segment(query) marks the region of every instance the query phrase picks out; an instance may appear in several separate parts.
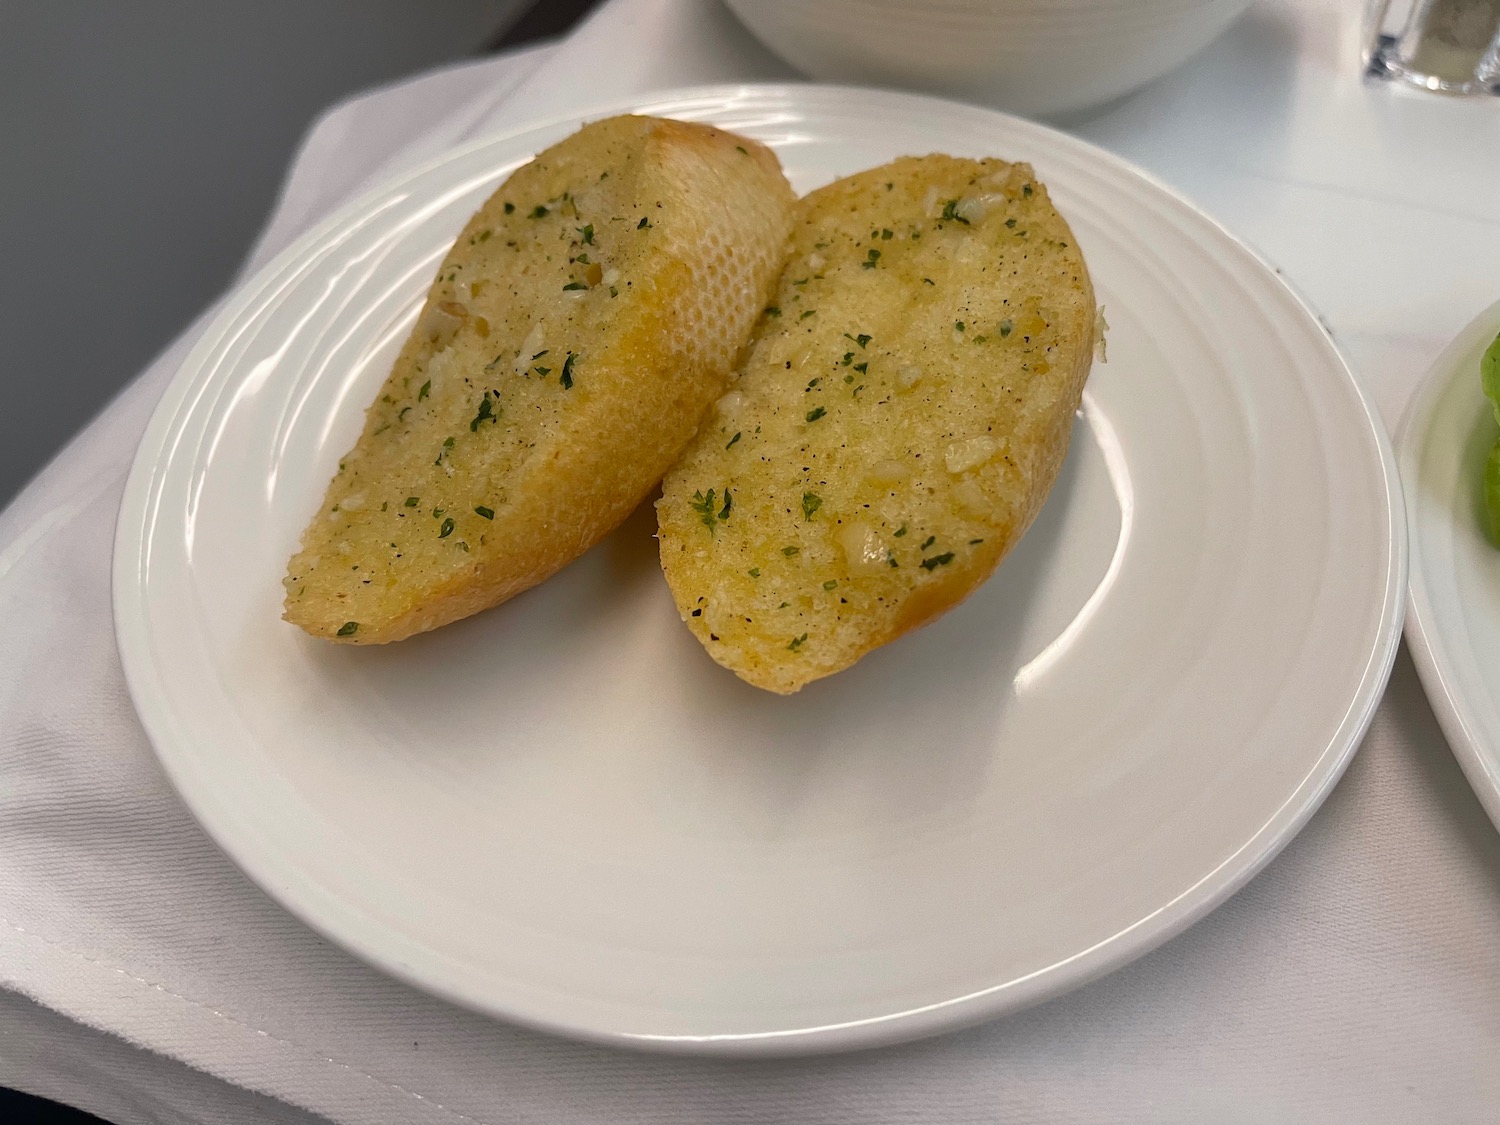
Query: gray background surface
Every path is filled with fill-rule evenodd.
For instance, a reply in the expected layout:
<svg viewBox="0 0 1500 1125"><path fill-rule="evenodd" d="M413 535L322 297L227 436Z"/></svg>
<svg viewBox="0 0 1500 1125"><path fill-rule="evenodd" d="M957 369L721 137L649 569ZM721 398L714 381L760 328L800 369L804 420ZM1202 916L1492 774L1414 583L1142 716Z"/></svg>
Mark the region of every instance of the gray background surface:
<svg viewBox="0 0 1500 1125"><path fill-rule="evenodd" d="M0 507L227 283L269 210L286 165L305 127L326 105L354 91L492 48L522 31L557 32L584 6L571 0L544 0L517 26L532 0L0 0L0 341Z"/></svg>
<svg viewBox="0 0 1500 1125"><path fill-rule="evenodd" d="M563 32L598 0L0 0L0 341L0 508L229 281L265 218L301 134L320 111L343 96L446 62ZM97 1072L73 1077L79 1101L125 1121L178 1101L254 1102L254 1096L186 1069L177 1090L127 1093L109 1077L110 1058L136 1049L99 1035ZM0 1026L0 1076L25 1087L49 1013L32 1011L23 1029ZM96 1118L0 1086L0 1120L21 1125L80 1125ZM69 1036L98 1035L69 1025Z"/></svg>

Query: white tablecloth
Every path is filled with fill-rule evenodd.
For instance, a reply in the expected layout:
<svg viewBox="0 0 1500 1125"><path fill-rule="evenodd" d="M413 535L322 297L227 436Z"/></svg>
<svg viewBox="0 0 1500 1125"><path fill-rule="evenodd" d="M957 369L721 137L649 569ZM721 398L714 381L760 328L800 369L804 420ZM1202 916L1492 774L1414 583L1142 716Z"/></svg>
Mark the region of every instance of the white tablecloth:
<svg viewBox="0 0 1500 1125"><path fill-rule="evenodd" d="M1116 974L1017 1017L905 1047L818 1059L740 1063L649 1057L579 1045L512 1028L444 1004L365 967L304 928L262 895L208 842L171 792L136 722L123 686L111 631L108 580L112 526L130 455L150 409L202 322L198 322L96 420L0 518L0 1081L69 1101L122 1122L162 1121L519 1122L943 1122L1480 1122L1500 1120L1500 838L1464 784L1404 654L1359 757L1308 828L1247 888L1191 931ZM1184 70L1072 128L1133 160L1195 199L1276 262L1317 307L1392 426L1427 363L1473 314L1500 294L1500 103L1451 101L1361 84L1355 62L1358 6L1347 0L1268 0ZM441 71L335 108L311 132L248 270L361 186L467 137L622 93L700 82L786 75L712 0L614 0L560 46Z"/></svg>

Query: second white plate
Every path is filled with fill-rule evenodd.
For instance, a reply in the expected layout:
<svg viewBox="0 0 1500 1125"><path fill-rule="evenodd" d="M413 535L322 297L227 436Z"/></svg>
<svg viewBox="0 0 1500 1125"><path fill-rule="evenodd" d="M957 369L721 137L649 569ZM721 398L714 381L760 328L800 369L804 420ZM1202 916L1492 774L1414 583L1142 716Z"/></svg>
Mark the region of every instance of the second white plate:
<svg viewBox="0 0 1500 1125"><path fill-rule="evenodd" d="M1437 359L1411 404L1401 432L1401 469L1410 516L1411 576L1407 634L1419 676L1453 752L1494 823L1500 828L1500 550L1484 532L1482 477L1486 457L1497 436L1492 410L1482 391L1478 362L1500 329L1499 302L1481 313Z"/></svg>
<svg viewBox="0 0 1500 1125"><path fill-rule="evenodd" d="M913 151L1031 160L1079 237L1110 323L1108 364L1096 367L1061 478L1037 523L992 581L959 610L789 700L754 691L712 663L678 620L655 559L649 509L557 578L491 613L384 650L333 648L279 621L279 576L457 229L502 176L579 123L556 120L459 150L354 204L307 235L243 288L188 358L144 438L121 509L115 573L117 632L132 696L165 767L196 816L251 877L310 924L364 958L439 994L512 1020L610 1043L700 1052L781 1053L854 1047L918 1036L1016 1009L1104 973L1178 932L1242 885L1305 821L1347 764L1380 696L1398 640L1406 542L1391 453L1371 410L1315 319L1270 269L1200 212L1115 157L1049 129L971 107L897 93L798 86L699 89L611 107L714 122L774 145L799 191Z"/></svg>

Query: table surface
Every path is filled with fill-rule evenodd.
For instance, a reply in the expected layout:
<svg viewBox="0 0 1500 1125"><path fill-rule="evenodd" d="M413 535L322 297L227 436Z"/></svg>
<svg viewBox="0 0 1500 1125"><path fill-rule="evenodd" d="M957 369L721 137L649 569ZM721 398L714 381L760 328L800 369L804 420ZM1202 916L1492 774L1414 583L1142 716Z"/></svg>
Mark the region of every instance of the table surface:
<svg viewBox="0 0 1500 1125"><path fill-rule="evenodd" d="M826 1059L740 1064L632 1056L529 1034L447 1006L360 966L283 915L205 842L163 782L123 694L108 628L108 532L133 439L183 348L179 342L0 519L0 744L0 1079L119 1119L411 1121L1246 1121L1475 1122L1494 1119L1500 1080L1500 838L1463 782L1404 654L1361 752L1321 812L1257 879L1202 923L1124 970L1021 1015L919 1044ZM1500 290L1500 102L1449 100L1360 81L1358 5L1330 0L1263 0L1205 53L1166 79L1068 128L1133 161L1198 203L1260 252L1313 304L1392 429L1428 363ZM502 59L445 72L338 109L311 134L255 261L356 189L462 138L616 95L703 82L787 76L713 0L614 0L545 58Z"/></svg>

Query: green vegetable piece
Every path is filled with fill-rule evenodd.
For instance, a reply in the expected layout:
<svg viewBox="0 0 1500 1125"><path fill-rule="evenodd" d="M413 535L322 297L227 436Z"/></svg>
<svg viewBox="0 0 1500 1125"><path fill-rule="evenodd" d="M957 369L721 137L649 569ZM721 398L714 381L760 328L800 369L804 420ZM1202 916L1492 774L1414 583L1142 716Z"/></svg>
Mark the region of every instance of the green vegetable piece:
<svg viewBox="0 0 1500 1125"><path fill-rule="evenodd" d="M1490 450L1486 464L1483 482L1485 502L1492 541L1500 547L1500 440ZM1491 401L1497 424L1500 424L1500 334L1485 351L1480 363L1481 379L1484 392Z"/></svg>
<svg viewBox="0 0 1500 1125"><path fill-rule="evenodd" d="M337 632L337 636L344 637L355 635L358 631L359 625L357 621L348 621L341 626Z"/></svg>
<svg viewBox="0 0 1500 1125"><path fill-rule="evenodd" d="M1487 461L1484 480L1485 498L1492 539L1496 546L1500 548L1500 440L1491 449Z"/></svg>
<svg viewBox="0 0 1500 1125"><path fill-rule="evenodd" d="M1480 365L1482 385L1485 395L1491 399L1497 424L1500 424L1500 335L1497 335L1482 357Z"/></svg>

